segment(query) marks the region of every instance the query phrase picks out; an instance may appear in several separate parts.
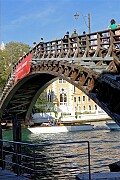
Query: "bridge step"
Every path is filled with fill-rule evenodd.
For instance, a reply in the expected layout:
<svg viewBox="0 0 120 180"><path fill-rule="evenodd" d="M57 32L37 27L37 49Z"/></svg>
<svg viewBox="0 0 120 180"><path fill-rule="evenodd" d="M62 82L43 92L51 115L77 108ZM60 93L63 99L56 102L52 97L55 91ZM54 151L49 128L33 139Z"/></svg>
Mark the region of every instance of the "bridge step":
<svg viewBox="0 0 120 180"><path fill-rule="evenodd" d="M92 66L91 64L90 68L93 69L106 69L107 67L107 65L96 66L98 65Z"/></svg>
<svg viewBox="0 0 120 180"><path fill-rule="evenodd" d="M85 66L93 66L91 65L95 66L95 63L93 62L83 62L85 61L82 62L81 60L80 65Z"/></svg>
<svg viewBox="0 0 120 180"><path fill-rule="evenodd" d="M113 57L106 56L105 58L104 56L104 60L107 61L113 61Z"/></svg>
<svg viewBox="0 0 120 180"><path fill-rule="evenodd" d="M52 59L53 62L54 60L59 61L64 61L62 60L71 61L73 64L73 62L88 61L112 61L113 59L113 57L103 57L105 58L99 57L85 57L71 58L63 57L65 58L37 58L35 59L33 58L31 62L33 63L36 62L40 62L42 60L50 61L48 60L52 61L51 60Z"/></svg>

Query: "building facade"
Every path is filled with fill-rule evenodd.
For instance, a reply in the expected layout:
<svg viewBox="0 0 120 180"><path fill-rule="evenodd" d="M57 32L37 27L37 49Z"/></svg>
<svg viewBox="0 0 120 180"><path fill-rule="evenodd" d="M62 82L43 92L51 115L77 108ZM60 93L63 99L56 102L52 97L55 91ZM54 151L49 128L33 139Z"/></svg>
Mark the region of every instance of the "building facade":
<svg viewBox="0 0 120 180"><path fill-rule="evenodd" d="M58 80L52 83L47 89L47 100L49 101L53 101L57 108L62 112L67 113L71 113L69 114L74 115L76 112L81 113L94 113L103 112L103 110L92 100L80 90L74 86L63 79L58 79Z"/></svg>

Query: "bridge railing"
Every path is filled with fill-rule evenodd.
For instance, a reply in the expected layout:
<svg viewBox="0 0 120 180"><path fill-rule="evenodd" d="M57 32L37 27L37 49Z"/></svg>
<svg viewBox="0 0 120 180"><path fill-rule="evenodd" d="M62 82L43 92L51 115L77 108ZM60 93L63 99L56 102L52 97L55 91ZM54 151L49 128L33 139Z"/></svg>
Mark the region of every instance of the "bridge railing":
<svg viewBox="0 0 120 180"><path fill-rule="evenodd" d="M106 49L108 50L111 46L112 48L107 55L111 56L114 54L110 54L114 48L114 50L120 49L120 34L118 35L117 36L117 32L120 31L120 28L119 28L111 30L109 29L102 31L96 32L89 34L84 35L80 35L76 38L70 38L66 39L64 38L47 42L39 43L28 52L27 54L20 58L13 68L13 73L15 70L17 65L27 56L32 53L34 57L39 58L44 58L48 57L50 58L67 57L72 57L72 53L69 52L72 51L72 52L78 50L79 53L82 53L82 55L79 54L78 57L87 57L91 56L90 53L95 50L101 50ZM97 52L94 56L100 56L100 53ZM76 55L74 57L78 55L76 53ZM83 51L84 53L81 52Z"/></svg>
<svg viewBox="0 0 120 180"><path fill-rule="evenodd" d="M25 55L18 60L14 66L12 72L9 76L7 81L3 88L3 92L0 98L1 101L5 96L8 91L14 83L15 74L16 66L26 57L30 54L34 55L33 56L33 59L37 59L41 60L46 59L52 60L56 59L60 60L64 58L66 60L71 59L72 57L73 63L75 58L80 58L85 60L85 59L90 61L94 59L94 61L103 60L108 62L109 61L114 60L115 57L119 62L120 50L120 32L119 34L120 28L116 28L118 29L110 30L109 29L102 31L96 32L89 34L81 35L75 38L71 38L71 37L67 39L64 38L47 42L39 43L34 47Z"/></svg>
<svg viewBox="0 0 120 180"><path fill-rule="evenodd" d="M58 142L50 143L34 144L19 142L4 140L0 140L0 164L3 170L4 169L13 170L16 174L20 175L24 175L27 173L31 178L36 179L52 179L53 177L57 179L59 178L59 176L64 178L65 179L70 179L68 178L74 179L77 174L81 172L87 172L88 174L88 179L91 180L91 175L90 154L90 146L89 141L78 141ZM69 150L72 149L71 151Z"/></svg>
<svg viewBox="0 0 120 180"><path fill-rule="evenodd" d="M61 39L48 42L40 43L33 48L32 52L34 57L37 58L43 59L44 58L52 58L52 60L55 58L69 58L74 57L72 58L79 57L100 57L104 58L106 56L113 56L113 49L117 51L117 46L119 50L120 42L119 38L120 36L115 34L118 30L118 29L116 30L107 30L93 33L84 35L81 35L76 38ZM102 52L104 51L105 53ZM106 49L106 53L105 51Z"/></svg>

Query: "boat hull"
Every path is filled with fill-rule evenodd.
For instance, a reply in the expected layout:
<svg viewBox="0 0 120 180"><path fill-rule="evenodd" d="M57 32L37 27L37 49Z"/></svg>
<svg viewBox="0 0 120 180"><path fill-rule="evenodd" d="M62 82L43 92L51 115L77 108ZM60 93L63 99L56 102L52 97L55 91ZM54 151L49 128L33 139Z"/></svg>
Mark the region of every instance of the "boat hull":
<svg viewBox="0 0 120 180"><path fill-rule="evenodd" d="M93 129L93 125L89 125L85 124L87 125L73 126L52 126L48 127L50 126L46 127L29 127L28 130L31 131L31 132L36 134L41 133L53 133L68 132L83 131L92 130Z"/></svg>
<svg viewBox="0 0 120 180"><path fill-rule="evenodd" d="M118 124L113 121L107 121L106 124L110 130L120 130L120 126L118 125L116 125Z"/></svg>

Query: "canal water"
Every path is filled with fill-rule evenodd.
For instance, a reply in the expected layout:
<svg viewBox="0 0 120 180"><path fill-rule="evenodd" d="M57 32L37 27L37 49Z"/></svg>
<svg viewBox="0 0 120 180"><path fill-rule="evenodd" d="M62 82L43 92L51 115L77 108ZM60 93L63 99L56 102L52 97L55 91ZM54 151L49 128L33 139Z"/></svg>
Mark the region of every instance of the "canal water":
<svg viewBox="0 0 120 180"><path fill-rule="evenodd" d="M44 134L36 135L31 133L26 129L22 129L22 141L26 142L37 143L41 143L45 142L45 143L49 142L74 141L89 141L90 143L91 164L91 172L100 172L109 171L109 167L108 165L112 163L120 160L120 131L111 131L105 127L101 127L99 128L95 128L95 129L91 131L71 132L66 133L50 134ZM80 162L84 161L84 158L85 157L80 157L79 161L78 159L74 160L75 161L69 160L71 164L68 166L69 171L65 170L63 166L60 166L63 167L62 171L60 167L60 171L60 172L56 174L52 173L51 176L49 173L49 178L48 177L48 176L44 174L44 178L43 176L39 176L38 179L50 179L54 180L55 179L69 179L75 179L75 175L79 173L84 172L84 168L80 171L80 167L76 168L76 165L78 161ZM75 153L85 148L82 147L77 145L73 145L64 150L69 153L73 152ZM3 138L6 139L12 140L12 130L5 130L3 133ZM54 151L57 149L50 148L47 152L48 153L56 152ZM42 150L44 155L45 152L46 154L46 149L44 147ZM57 152L58 154L62 153L59 151L59 147L58 145ZM62 163L61 161L57 164L65 164L64 159ZM63 149L62 151L63 155L65 153ZM52 168L53 164L51 164ZM50 162L53 163L53 162L54 161Z"/></svg>

